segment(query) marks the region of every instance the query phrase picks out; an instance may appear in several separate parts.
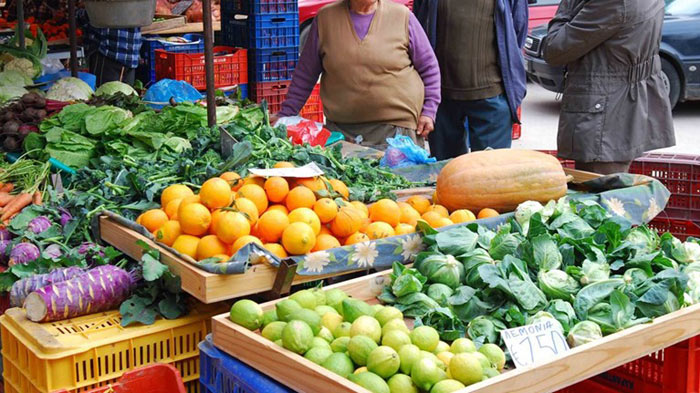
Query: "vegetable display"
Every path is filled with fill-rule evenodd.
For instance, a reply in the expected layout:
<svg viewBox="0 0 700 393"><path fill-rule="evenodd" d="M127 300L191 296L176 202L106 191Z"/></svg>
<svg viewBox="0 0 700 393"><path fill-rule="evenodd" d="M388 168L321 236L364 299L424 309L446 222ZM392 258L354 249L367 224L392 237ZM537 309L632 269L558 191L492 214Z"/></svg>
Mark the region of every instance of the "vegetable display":
<svg viewBox="0 0 700 393"><path fill-rule="evenodd" d="M42 288L50 285L69 280L84 273L84 269L75 266L64 268L59 268L47 273L34 275L20 280L14 283L10 291L10 303L12 307L21 307L29 294Z"/></svg>
<svg viewBox="0 0 700 393"><path fill-rule="evenodd" d="M49 89L47 93L47 98L52 100L68 102L83 100L87 100L92 96L94 92L90 86L79 78L73 77L64 77L55 82Z"/></svg>
<svg viewBox="0 0 700 393"><path fill-rule="evenodd" d="M0 137L4 150L12 152L21 149L23 141L28 134L38 132L38 126L46 117L59 110L65 105L55 101L47 100L38 93L32 92L23 95L14 102L8 103L2 108L3 112L0 116Z"/></svg>

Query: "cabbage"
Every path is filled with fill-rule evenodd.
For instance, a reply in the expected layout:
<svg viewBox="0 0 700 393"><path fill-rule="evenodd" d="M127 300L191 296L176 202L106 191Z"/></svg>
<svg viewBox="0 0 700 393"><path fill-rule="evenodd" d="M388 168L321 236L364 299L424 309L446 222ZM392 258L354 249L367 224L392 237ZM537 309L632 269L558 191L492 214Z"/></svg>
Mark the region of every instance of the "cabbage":
<svg viewBox="0 0 700 393"><path fill-rule="evenodd" d="M535 213L540 213L543 222L545 222L551 217L554 212L555 203L552 201L545 206L536 201L527 201L520 204L516 209L514 215L516 220L520 225L523 231L523 234L527 235L529 228L531 218Z"/></svg>
<svg viewBox="0 0 700 393"><path fill-rule="evenodd" d="M672 251L672 255L675 260L680 263L689 263L700 262L700 244L692 241L686 241L685 243L681 243L678 241L674 243L674 247Z"/></svg>
<svg viewBox="0 0 700 393"><path fill-rule="evenodd" d="M30 85L33 83L32 79L21 72L17 70L6 70L0 73L0 86L9 86L22 87Z"/></svg>
<svg viewBox="0 0 700 393"><path fill-rule="evenodd" d="M641 250L645 253L651 253L655 251L659 246L659 238L658 234L654 231L647 227L636 227L631 230L628 234L625 240Z"/></svg>
<svg viewBox="0 0 700 393"><path fill-rule="evenodd" d="M549 322L554 328L558 330L563 334L565 333L564 329L560 322L551 314L548 312L543 311L538 311L535 315L528 317L527 324L529 325L541 323L545 323Z"/></svg>
<svg viewBox="0 0 700 393"><path fill-rule="evenodd" d="M93 91L88 84L78 78L70 77L65 77L57 81L52 85L47 94L47 98L50 99L60 101L68 101L87 100L92 96Z"/></svg>
<svg viewBox="0 0 700 393"><path fill-rule="evenodd" d="M555 269L548 271L540 271L538 275L538 280L539 288L551 299L559 299L571 301L575 298L576 293L580 290L580 286L577 281L562 270Z"/></svg>
<svg viewBox="0 0 700 393"><path fill-rule="evenodd" d="M454 293L453 289L444 284L438 283L434 283L436 284L432 284L428 287L427 294L428 296L437 302L443 307L447 305L447 301Z"/></svg>
<svg viewBox="0 0 700 393"><path fill-rule="evenodd" d="M453 289L457 288L464 280L465 276L465 270L463 265L451 255L445 255L437 254L428 257L423 260L418 267L419 272L428 278L430 282L444 284Z"/></svg>
<svg viewBox="0 0 700 393"><path fill-rule="evenodd" d="M568 302L560 299L556 299L551 302L550 303L545 310L551 315L559 322L563 329L564 335L568 334L570 328L574 326L576 322L576 317L575 312L572 305Z"/></svg>
<svg viewBox="0 0 700 393"><path fill-rule="evenodd" d="M28 93L28 91L22 87L14 86L6 86L0 85L0 103L11 100L19 98Z"/></svg>
<svg viewBox="0 0 700 393"><path fill-rule="evenodd" d="M7 63L4 67L4 71L15 70L21 72L22 74L31 79L32 79L40 75L41 71L34 67L34 63L28 59L24 58L15 58Z"/></svg>
<svg viewBox="0 0 700 393"><path fill-rule="evenodd" d="M596 340L602 338L602 332L600 326L593 322L589 321L582 321L575 325L570 331L567 337L568 344L573 348Z"/></svg>
<svg viewBox="0 0 700 393"><path fill-rule="evenodd" d="M109 96L119 92L123 93L125 95L138 95L138 93L129 85L119 81L112 81L102 84L95 92L95 96L102 96L104 95Z"/></svg>

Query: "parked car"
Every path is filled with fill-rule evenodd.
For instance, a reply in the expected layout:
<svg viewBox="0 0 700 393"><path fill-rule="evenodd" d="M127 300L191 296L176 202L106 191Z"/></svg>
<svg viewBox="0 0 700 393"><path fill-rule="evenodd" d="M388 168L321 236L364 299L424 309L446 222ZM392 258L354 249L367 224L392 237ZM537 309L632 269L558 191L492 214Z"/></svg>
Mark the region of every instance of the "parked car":
<svg viewBox="0 0 700 393"><path fill-rule="evenodd" d="M528 31L531 31L535 28L547 24L554 16L561 0L529 0L529 12Z"/></svg>
<svg viewBox="0 0 700 393"><path fill-rule="evenodd" d="M694 100L700 100L700 0L671 0L667 3L660 50L664 82L669 90L669 96L672 108L679 102ZM559 93L563 90L564 68L556 66L551 66L542 59L542 42L547 33L547 26L542 26L532 30L526 39L524 56L528 78L548 90Z"/></svg>

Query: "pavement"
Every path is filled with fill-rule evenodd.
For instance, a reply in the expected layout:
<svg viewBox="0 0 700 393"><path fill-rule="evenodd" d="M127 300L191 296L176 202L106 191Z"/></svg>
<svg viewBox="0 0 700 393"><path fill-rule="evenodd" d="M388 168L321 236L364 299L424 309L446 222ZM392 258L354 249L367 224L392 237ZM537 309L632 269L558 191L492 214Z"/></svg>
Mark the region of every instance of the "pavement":
<svg viewBox="0 0 700 393"><path fill-rule="evenodd" d="M558 124L560 105L556 98L556 93L551 92L533 83L528 83L528 92L522 107L522 135L520 139L513 142L513 147L518 148L542 150L556 150L556 139ZM676 146L655 151L666 153L700 155L700 101L680 103L674 111L673 116L676 135Z"/></svg>

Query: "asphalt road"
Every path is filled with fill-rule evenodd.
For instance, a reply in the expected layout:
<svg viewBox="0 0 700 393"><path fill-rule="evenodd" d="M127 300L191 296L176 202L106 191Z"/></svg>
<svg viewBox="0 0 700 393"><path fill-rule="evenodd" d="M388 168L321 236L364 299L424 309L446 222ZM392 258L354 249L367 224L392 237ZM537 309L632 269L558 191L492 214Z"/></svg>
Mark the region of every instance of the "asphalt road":
<svg viewBox="0 0 700 393"><path fill-rule="evenodd" d="M560 104L556 99L556 95L533 83L529 83L527 96L524 101L522 108L522 135L520 139L513 142L513 148L521 148L543 150L556 150L556 139ZM673 147L656 151L657 152L700 155L700 101L680 103L673 113L677 144Z"/></svg>

